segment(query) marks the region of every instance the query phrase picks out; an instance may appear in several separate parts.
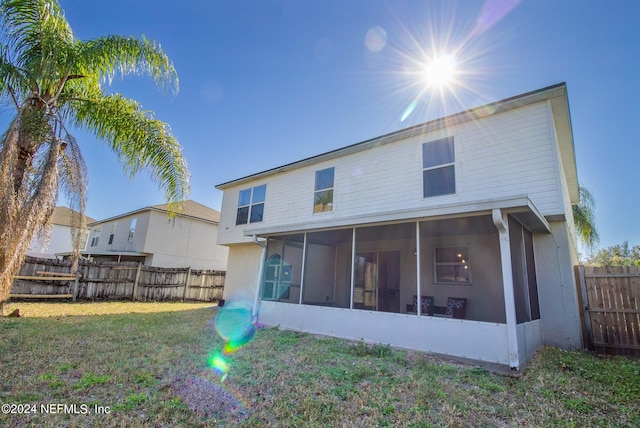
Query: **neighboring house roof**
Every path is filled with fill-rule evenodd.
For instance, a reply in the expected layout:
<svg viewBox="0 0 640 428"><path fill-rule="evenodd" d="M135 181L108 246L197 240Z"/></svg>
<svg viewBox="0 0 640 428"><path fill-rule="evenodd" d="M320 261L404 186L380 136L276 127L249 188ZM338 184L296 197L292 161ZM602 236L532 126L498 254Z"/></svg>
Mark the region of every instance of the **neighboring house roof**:
<svg viewBox="0 0 640 428"><path fill-rule="evenodd" d="M178 206L179 214L185 216L216 222L220 222L220 212L199 203L192 200L188 200L180 203ZM153 205L151 208L164 211L168 211L168 204Z"/></svg>
<svg viewBox="0 0 640 428"><path fill-rule="evenodd" d="M567 180L572 203L578 203L578 185L573 136L566 90L566 82L554 85L463 111L381 136L344 147L261 172L215 185L217 189L224 190L229 187L241 184L280 173L359 152L414 136L428 133L440 129L491 116L495 114L535 103L553 99L550 109L554 117L563 167Z"/></svg>
<svg viewBox="0 0 640 428"><path fill-rule="evenodd" d="M220 212L192 200L188 200L177 203L177 215L183 217L190 218L213 223L219 223L220 217ZM168 213L168 204L160 204L158 205L150 206L115 216L102 220L93 222L88 226L93 226L120 218L129 216L147 211L154 211Z"/></svg>
<svg viewBox="0 0 640 428"><path fill-rule="evenodd" d="M63 206L55 207L53 214L51 218L51 223L54 225L67 226L72 227L72 214L74 213L78 214L77 212L67 207ZM87 224L95 222L96 220L85 215L85 219Z"/></svg>

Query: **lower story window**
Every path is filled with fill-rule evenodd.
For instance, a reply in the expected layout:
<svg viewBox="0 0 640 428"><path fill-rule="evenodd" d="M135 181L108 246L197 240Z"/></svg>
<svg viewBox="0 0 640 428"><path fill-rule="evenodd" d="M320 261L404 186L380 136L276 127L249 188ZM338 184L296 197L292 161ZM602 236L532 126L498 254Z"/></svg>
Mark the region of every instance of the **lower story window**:
<svg viewBox="0 0 640 428"><path fill-rule="evenodd" d="M471 284L471 271L469 261L469 253L467 247L435 247L435 268L434 270L436 283L465 284Z"/></svg>

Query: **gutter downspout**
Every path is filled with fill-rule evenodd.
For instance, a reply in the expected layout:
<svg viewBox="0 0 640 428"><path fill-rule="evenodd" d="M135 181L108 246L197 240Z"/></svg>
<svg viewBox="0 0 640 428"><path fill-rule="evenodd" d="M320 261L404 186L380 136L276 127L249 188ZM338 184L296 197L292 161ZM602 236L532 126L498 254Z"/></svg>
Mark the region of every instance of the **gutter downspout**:
<svg viewBox="0 0 640 428"><path fill-rule="evenodd" d="M252 319L254 324L258 322L258 309L260 288L261 282L263 275L264 265L266 253L266 244L257 240L257 235L252 235L253 244L254 243L262 248L259 268L258 275L256 283L256 288L253 305L252 312Z"/></svg>

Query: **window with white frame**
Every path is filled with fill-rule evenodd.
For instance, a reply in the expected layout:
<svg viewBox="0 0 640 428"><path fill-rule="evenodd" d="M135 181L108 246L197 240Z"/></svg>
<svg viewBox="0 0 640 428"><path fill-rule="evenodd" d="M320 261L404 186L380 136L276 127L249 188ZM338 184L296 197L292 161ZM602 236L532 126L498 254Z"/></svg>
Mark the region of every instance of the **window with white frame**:
<svg viewBox="0 0 640 428"><path fill-rule="evenodd" d="M266 196L266 184L265 184L251 188L242 190L239 193L237 214L236 221L236 225L259 222L263 220L265 198Z"/></svg>
<svg viewBox="0 0 640 428"><path fill-rule="evenodd" d="M132 218L130 224L128 236L128 242L129 242L133 241L135 233L135 231L137 223L137 218Z"/></svg>
<svg viewBox="0 0 640 428"><path fill-rule="evenodd" d="M112 245L113 243L114 238L117 225L117 223L113 223L111 227L111 232L109 236L108 245Z"/></svg>
<svg viewBox="0 0 640 428"><path fill-rule="evenodd" d="M313 212L315 213L332 211L333 207L334 181L334 168L332 167L317 171L316 170L315 177L314 200L314 207Z"/></svg>
<svg viewBox="0 0 640 428"><path fill-rule="evenodd" d="M90 246L93 247L97 246L99 241L99 237L101 232L101 228L95 228L97 229L93 229L91 239Z"/></svg>
<svg viewBox="0 0 640 428"><path fill-rule="evenodd" d="M471 284L471 271L469 259L469 252L468 247L457 246L455 247L436 247L434 255L434 282L444 284Z"/></svg>
<svg viewBox="0 0 640 428"><path fill-rule="evenodd" d="M86 250L89 242L89 238L90 234L88 231L85 231L82 236L82 248L80 249L85 250Z"/></svg>
<svg viewBox="0 0 640 428"><path fill-rule="evenodd" d="M423 163L423 196L424 198L442 195L453 194L456 192L455 179L455 164L454 141L453 137L448 137L438 140L424 143L422 147Z"/></svg>

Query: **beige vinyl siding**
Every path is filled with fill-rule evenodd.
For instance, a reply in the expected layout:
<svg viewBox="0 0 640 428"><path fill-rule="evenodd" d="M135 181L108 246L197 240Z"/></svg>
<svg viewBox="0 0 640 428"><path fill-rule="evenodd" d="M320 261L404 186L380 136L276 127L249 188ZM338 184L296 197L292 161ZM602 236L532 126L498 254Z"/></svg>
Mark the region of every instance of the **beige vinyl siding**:
<svg viewBox="0 0 640 428"><path fill-rule="evenodd" d="M260 264L262 253L262 248L255 244L249 244L245 245L239 245L229 248L227 274L225 278L224 297L227 300L234 300L249 305L253 304L258 285L258 277Z"/></svg>
<svg viewBox="0 0 640 428"><path fill-rule="evenodd" d="M137 252L142 251L149 222L149 212L139 213L96 224L89 229L93 230L99 227L101 231L100 237L97 246L91 247L89 242L88 252L95 251L95 252L116 251L132 251ZM132 218L137 218L136 230L133 241L128 241L129 228ZM112 244L108 244L114 222L117 224Z"/></svg>
<svg viewBox="0 0 640 428"><path fill-rule="evenodd" d="M321 229L323 221L369 214L431 207L436 205L462 203L515 196L527 195L543 215L563 214L565 209L558 172L557 145L546 103L543 101L445 129L373 147L366 150L265 177L236 186L226 188L224 192L218 243L223 244L249 242L251 238L244 236L244 229L295 224L313 220ZM423 198L422 165L422 144L449 136L454 136L456 189L455 194ZM267 188L263 222L236 226L235 221L239 190L267 183ZM333 211L313 216L313 203L315 171L330 167L335 167Z"/></svg>
<svg viewBox="0 0 640 428"><path fill-rule="evenodd" d="M148 218L148 230L143 251L153 254L152 265L162 267L191 267L195 269L206 269L225 270L227 264L228 248L216 245L218 227L215 223L177 216L173 219L169 220L167 213L151 211L142 218ZM135 239L139 233L136 229Z"/></svg>
<svg viewBox="0 0 640 428"><path fill-rule="evenodd" d="M498 198L525 193L544 215L561 212L554 154L555 144L551 135L551 128L545 103L538 103L464 125L456 134L462 142L457 150L461 176L459 191L464 195L464 199Z"/></svg>

